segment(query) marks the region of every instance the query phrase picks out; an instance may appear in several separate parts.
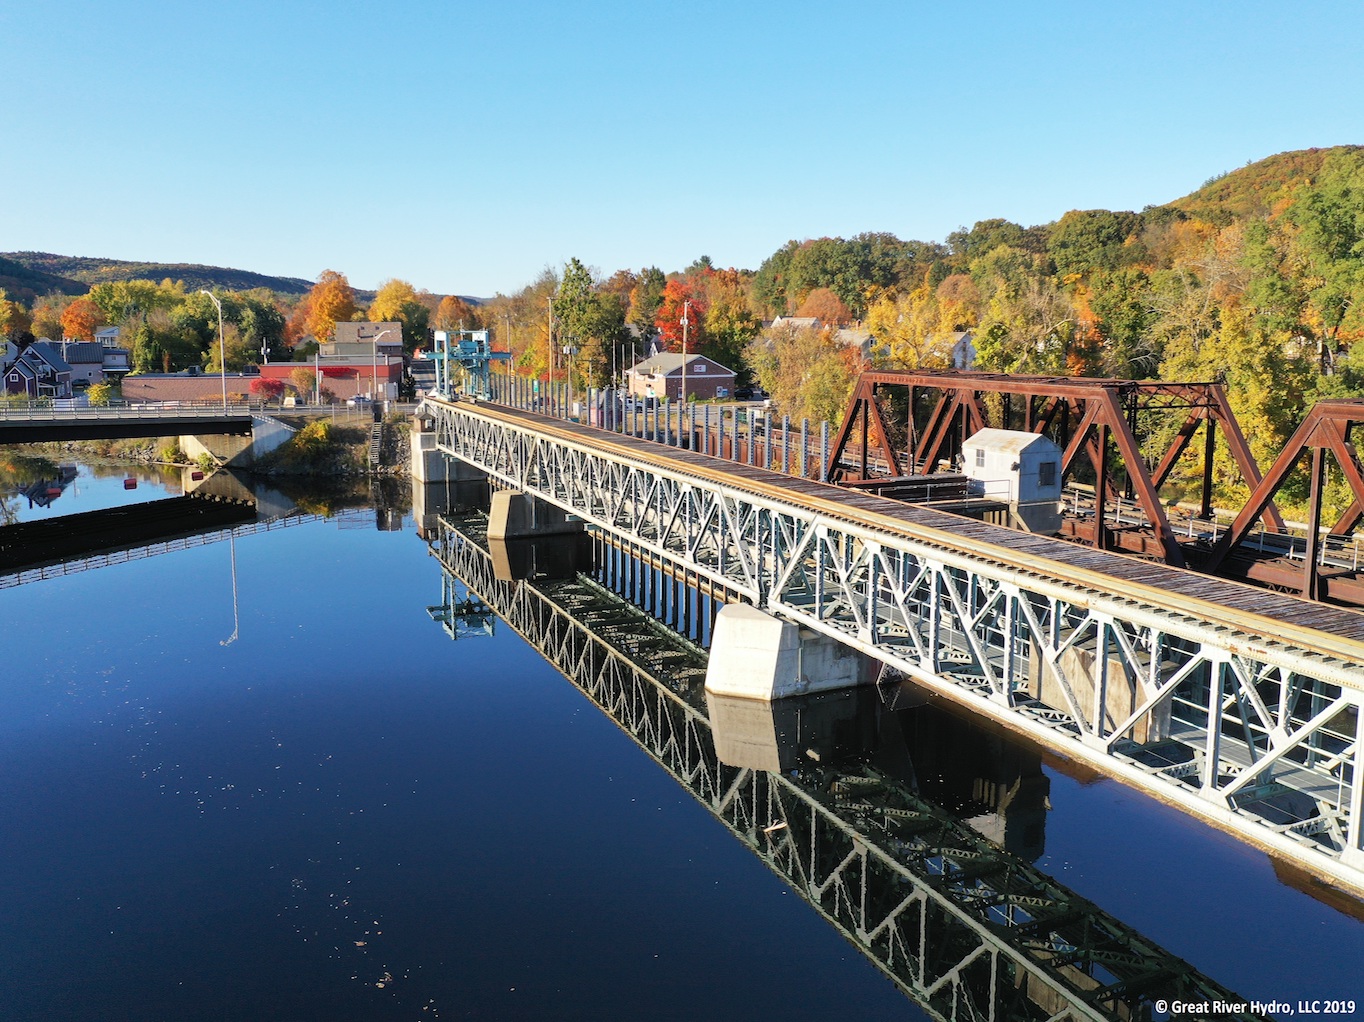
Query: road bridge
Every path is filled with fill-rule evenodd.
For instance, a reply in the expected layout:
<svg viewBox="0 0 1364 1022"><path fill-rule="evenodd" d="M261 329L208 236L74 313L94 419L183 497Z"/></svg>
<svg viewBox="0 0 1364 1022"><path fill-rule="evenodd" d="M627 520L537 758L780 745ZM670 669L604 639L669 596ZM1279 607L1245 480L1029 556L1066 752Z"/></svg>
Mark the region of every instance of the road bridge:
<svg viewBox="0 0 1364 1022"><path fill-rule="evenodd" d="M1364 892L1364 739L1364 615L1198 574L983 523L496 405L428 399L417 413L441 452L484 471L495 480L566 509L585 522L728 589L759 608L857 649L926 686L1069 756L1176 805L1357 893Z"/></svg>
<svg viewBox="0 0 1364 1022"><path fill-rule="evenodd" d="M461 615L481 624L494 611L562 673L744 844L932 1017L939 1020L1087 1020L1149 1018L1156 1001L1246 1003L1184 962L879 771L853 761L804 761L798 769L775 772L725 761L704 694L706 652L583 574L561 581L501 581L476 515L441 520L430 548L443 566L443 605L431 614L446 627ZM1247 1012L1228 1011L1229 1018L1252 1018Z"/></svg>

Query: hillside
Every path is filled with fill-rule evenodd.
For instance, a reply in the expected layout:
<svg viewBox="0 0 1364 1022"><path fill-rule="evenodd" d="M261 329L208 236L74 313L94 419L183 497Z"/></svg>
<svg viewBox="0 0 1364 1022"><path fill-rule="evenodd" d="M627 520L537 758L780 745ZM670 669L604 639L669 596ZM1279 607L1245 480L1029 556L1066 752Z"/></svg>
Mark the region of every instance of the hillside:
<svg viewBox="0 0 1364 1022"><path fill-rule="evenodd" d="M1327 159L1333 156L1363 152L1364 146L1338 146L1286 152L1268 157L1212 179L1194 192L1167 205L1220 227L1240 218L1271 216L1289 200L1296 189L1315 180Z"/></svg>
<svg viewBox="0 0 1364 1022"><path fill-rule="evenodd" d="M72 295L84 294L89 286L79 281L33 268L11 259L0 257L0 287L13 299L29 304L37 297L53 293Z"/></svg>
<svg viewBox="0 0 1364 1022"><path fill-rule="evenodd" d="M278 293L300 295L310 291L313 281L296 278L273 276L243 270L195 264L168 264L85 257L66 256L37 252L0 253L0 258L20 265L32 271L89 285L106 282L139 279L158 281L164 280L183 281L187 289L218 288L235 291L265 288Z"/></svg>

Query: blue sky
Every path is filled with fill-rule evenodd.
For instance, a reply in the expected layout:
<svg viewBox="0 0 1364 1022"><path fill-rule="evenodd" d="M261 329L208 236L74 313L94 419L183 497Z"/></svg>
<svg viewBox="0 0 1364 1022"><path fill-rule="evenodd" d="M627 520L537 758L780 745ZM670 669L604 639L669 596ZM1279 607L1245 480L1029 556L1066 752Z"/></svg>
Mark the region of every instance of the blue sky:
<svg viewBox="0 0 1364 1022"><path fill-rule="evenodd" d="M931 241L985 217L1047 223L1071 208L1137 209L1183 196L1209 177L1282 150L1364 142L1364 89L1356 70L1364 44L1364 4L1349 2L959 2L731 3L577 2L240 2L225 4L0 0L0 88L9 142L0 165L0 248L152 261L209 263L310 279L333 267L364 289L398 276L423 289L485 296L514 290L574 255L607 275L619 267L680 269L704 252L718 265L755 268L786 240L880 230Z"/></svg>

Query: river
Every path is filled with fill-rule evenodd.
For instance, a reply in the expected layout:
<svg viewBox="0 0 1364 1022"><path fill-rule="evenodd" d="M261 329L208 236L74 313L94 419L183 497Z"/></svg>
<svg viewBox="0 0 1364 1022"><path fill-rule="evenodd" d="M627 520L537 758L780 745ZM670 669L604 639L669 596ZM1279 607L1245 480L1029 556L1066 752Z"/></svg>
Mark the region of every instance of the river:
<svg viewBox="0 0 1364 1022"><path fill-rule="evenodd" d="M0 590L6 654L0 693L0 1017L9 1020L212 1020L921 1018L925 1015L508 627L452 641L426 610L441 599L441 571L401 510L356 508L296 525ZM1306 894L1311 882L1278 874L1266 856L1147 797L1038 758L1049 792L1036 865L1246 998L1287 1000L1362 997L1360 906ZM146 477L131 492L109 483L107 500L176 494L175 482ZM334 511L346 502L320 493L311 506Z"/></svg>

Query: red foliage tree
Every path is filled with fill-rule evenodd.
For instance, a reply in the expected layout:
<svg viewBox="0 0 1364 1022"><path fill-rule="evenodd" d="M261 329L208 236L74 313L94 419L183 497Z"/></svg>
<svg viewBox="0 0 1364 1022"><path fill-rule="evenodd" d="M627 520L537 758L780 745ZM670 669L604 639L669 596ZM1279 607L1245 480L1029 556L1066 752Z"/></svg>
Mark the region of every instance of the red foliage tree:
<svg viewBox="0 0 1364 1022"><path fill-rule="evenodd" d="M698 289L684 279L674 279L667 282L655 321L663 347L667 350L681 352L683 335L681 320L686 307L689 324L687 329L688 353L695 353L704 341L702 324L706 310L706 304Z"/></svg>
<svg viewBox="0 0 1364 1022"><path fill-rule="evenodd" d="M251 394L260 398L264 401L272 401L279 400L285 391L285 383L281 380L263 377L258 377L251 382L249 389Z"/></svg>

